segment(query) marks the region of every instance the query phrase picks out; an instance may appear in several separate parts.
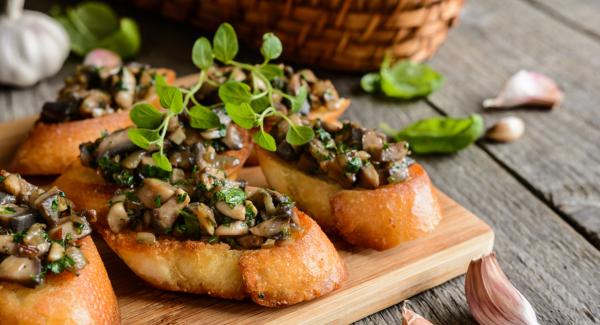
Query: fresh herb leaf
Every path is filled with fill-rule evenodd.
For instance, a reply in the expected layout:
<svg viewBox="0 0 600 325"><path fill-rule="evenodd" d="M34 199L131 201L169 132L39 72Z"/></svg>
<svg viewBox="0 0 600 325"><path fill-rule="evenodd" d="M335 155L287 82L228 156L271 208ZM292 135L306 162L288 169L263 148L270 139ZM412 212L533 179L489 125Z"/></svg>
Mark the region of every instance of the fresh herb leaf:
<svg viewBox="0 0 600 325"><path fill-rule="evenodd" d="M294 96L292 102L291 100L292 106L292 112L295 113L299 112L307 100L308 92L307 87L303 86L299 89L299 93L295 96Z"/></svg>
<svg viewBox="0 0 600 325"><path fill-rule="evenodd" d="M180 214L183 218L183 219L185 226L185 232L186 237L197 238L201 237L200 236L200 226L198 220L195 215L191 213L186 210L181 210Z"/></svg>
<svg viewBox="0 0 600 325"><path fill-rule="evenodd" d="M425 64L421 64L406 60L398 62L390 67L388 58L384 62L380 72L381 78L381 90L386 96L403 99L408 99L425 96L440 88L443 82L443 76Z"/></svg>
<svg viewBox="0 0 600 325"><path fill-rule="evenodd" d="M241 127L246 129L250 129L254 127L256 119L256 115L255 113L249 104L245 103L238 105L233 104L229 103L225 103L225 108L228 115L233 121Z"/></svg>
<svg viewBox="0 0 600 325"><path fill-rule="evenodd" d="M98 42L97 47L109 49L114 52L119 53L122 57L127 58L131 57L138 53L141 46L141 40L138 27L134 20L127 18L123 18L120 22L118 31L110 36L107 37Z"/></svg>
<svg viewBox="0 0 600 325"><path fill-rule="evenodd" d="M250 103L252 99L252 95L250 91L250 87L248 85L241 82L230 80L220 86L218 92L219 96L224 103L239 105L245 103Z"/></svg>
<svg viewBox="0 0 600 325"><path fill-rule="evenodd" d="M195 65L202 70L207 70L212 66L213 62L213 53L211 45L209 40L205 37L202 37L195 41L192 51L192 60Z"/></svg>
<svg viewBox="0 0 600 325"><path fill-rule="evenodd" d="M369 73L363 76L361 79L360 83L361 87L365 92L370 93L374 93L378 91L380 89L381 85L381 76L379 73L373 72L375 73Z"/></svg>
<svg viewBox="0 0 600 325"><path fill-rule="evenodd" d="M219 26L216 32L213 39L213 50L215 58L224 63L228 63L235 58L238 52L238 42L236 34L232 26L228 23L224 23Z"/></svg>
<svg viewBox="0 0 600 325"><path fill-rule="evenodd" d="M0 214L5 215L7 215L15 213L16 211L15 209L9 206L0 206Z"/></svg>
<svg viewBox="0 0 600 325"><path fill-rule="evenodd" d="M267 33L263 35L263 43L261 49L261 53L266 61L272 60L277 58L281 55L282 51L282 44L279 38L272 33Z"/></svg>
<svg viewBox="0 0 600 325"><path fill-rule="evenodd" d="M0 176L0 183L5 182L3 181L7 178L4 176Z"/></svg>
<svg viewBox="0 0 600 325"><path fill-rule="evenodd" d="M253 100L250 104L252 109L257 113L261 113L271 106L271 104L267 96L263 96Z"/></svg>
<svg viewBox="0 0 600 325"><path fill-rule="evenodd" d="M347 163L345 166L345 171L348 173L352 173L352 174L356 173L360 170L362 166L362 162L359 156L354 152L355 153L350 155L349 154Z"/></svg>
<svg viewBox="0 0 600 325"><path fill-rule="evenodd" d="M195 105L195 106L191 108L189 113L190 117L190 125L194 128L200 129L204 129L215 128L220 126L220 120L217 114L208 108L204 106L199 105Z"/></svg>
<svg viewBox="0 0 600 325"><path fill-rule="evenodd" d="M153 142L159 140L160 136L157 131L145 129L134 128L130 128L127 132L128 132L128 136L131 141L136 145L141 148L147 150Z"/></svg>
<svg viewBox="0 0 600 325"><path fill-rule="evenodd" d="M72 258L65 254L62 258L54 262L48 263L46 266L44 271L49 271L55 274L59 274L63 272L63 271L71 268L75 266L75 262Z"/></svg>
<svg viewBox="0 0 600 325"><path fill-rule="evenodd" d="M230 207L234 207L239 205L243 203L246 198L245 192L241 189L236 187L225 187L215 193L216 201L221 201L227 203Z"/></svg>
<svg viewBox="0 0 600 325"><path fill-rule="evenodd" d="M270 80L283 77L284 75L283 69L281 69L278 65L272 64L265 64L267 65L263 65L258 68L258 71L269 80Z"/></svg>
<svg viewBox="0 0 600 325"><path fill-rule="evenodd" d="M391 134L397 141L404 140L409 142L412 151L418 154L441 153L454 153L465 148L477 140L483 134L484 128L483 120L480 115L474 114L467 118L436 117L422 120L415 123L395 134ZM383 125L383 128L391 129L387 126Z"/></svg>
<svg viewBox="0 0 600 325"><path fill-rule="evenodd" d="M314 138L314 132L312 128L305 126L290 126L286 135L286 141L293 145L302 145L308 142Z"/></svg>
<svg viewBox="0 0 600 325"><path fill-rule="evenodd" d="M187 193L180 193L182 194L178 194L177 199L177 203L183 203L185 200L187 196Z"/></svg>
<svg viewBox="0 0 600 325"><path fill-rule="evenodd" d="M256 144L257 144L261 147L269 151L275 151L276 149L276 143L274 138L268 133L263 130L260 130L253 135L253 139Z"/></svg>
<svg viewBox="0 0 600 325"><path fill-rule="evenodd" d="M162 204L161 199L161 197L160 196L156 196L154 200L154 203L157 208L160 208Z"/></svg>
<svg viewBox="0 0 600 325"><path fill-rule="evenodd" d="M181 90L175 87L167 86L164 87L160 96L160 102L162 107L169 109L172 113L177 114L182 113L184 105L183 104L183 96Z"/></svg>
<svg viewBox="0 0 600 325"><path fill-rule="evenodd" d="M23 243L23 240L25 236L26 232L27 231L21 231L23 232L18 232L13 234L13 242L16 243Z"/></svg>
<svg viewBox="0 0 600 325"><path fill-rule="evenodd" d="M159 127L163 120L164 115L151 105L146 103L141 103L135 105L131 110L129 115L131 119L136 126L140 128L151 129L155 129Z"/></svg>
<svg viewBox="0 0 600 325"><path fill-rule="evenodd" d="M170 172L172 171L172 166L167 157L163 154L159 152L156 152L152 154L152 156L153 160L157 167L161 168L163 170Z"/></svg>

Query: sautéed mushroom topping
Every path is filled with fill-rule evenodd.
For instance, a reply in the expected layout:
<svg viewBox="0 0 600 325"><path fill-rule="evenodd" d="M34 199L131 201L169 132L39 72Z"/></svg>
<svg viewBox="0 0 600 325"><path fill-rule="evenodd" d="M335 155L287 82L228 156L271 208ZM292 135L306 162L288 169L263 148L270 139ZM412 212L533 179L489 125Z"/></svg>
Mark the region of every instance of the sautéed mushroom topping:
<svg viewBox="0 0 600 325"><path fill-rule="evenodd" d="M115 68L109 68L90 65L79 65L74 74L65 78L65 85L60 91L56 101L44 103L40 119L46 123L57 123L103 116L121 110L128 109L136 102L147 98L151 93L155 75L161 71L140 63L132 63Z"/></svg>
<svg viewBox="0 0 600 325"><path fill-rule="evenodd" d="M223 169L239 165L240 161L236 158L222 153L231 150L238 150L244 147L243 131L234 125L222 109L215 109L220 121L220 126L212 129L195 129L190 126L189 117L184 113L170 119L165 138L165 153L172 166L172 171L166 171L158 167L151 155L160 149L155 145L151 145L145 150L135 145L128 136L128 129L124 129L105 135L93 142L84 143L80 147L80 158L83 165L99 169L106 179L119 185L132 187L140 183L146 178L156 178L170 181L174 183L182 181L194 171L201 170L208 166Z"/></svg>
<svg viewBox="0 0 600 325"><path fill-rule="evenodd" d="M319 120L310 123L316 137L305 145L297 146L292 145L285 141L285 137L289 124L283 120L274 126L271 132L278 144L276 152L278 156L285 160L294 162L299 169L309 173L324 176L346 188L361 187L371 189L384 185L402 182L409 176L409 165L413 163L412 159L407 156L409 153L408 142L391 142L386 135L376 130L364 128L354 122L344 122L340 124L324 122Z"/></svg>
<svg viewBox="0 0 600 325"><path fill-rule="evenodd" d="M86 217L95 218L95 210L89 210L79 213L75 212L73 203L65 197L65 193L54 187L46 191L29 183L16 174L11 174L3 170L0 173L0 280L14 282L33 287L43 283L47 273L59 274L67 270L76 274L87 265L87 261L76 241L91 234L91 229Z"/></svg>
<svg viewBox="0 0 600 325"><path fill-rule="evenodd" d="M248 186L242 181L233 181L228 179L222 170L207 166L201 170L193 172L192 177L181 182L171 183L155 178L146 178L136 188L120 190L110 201L110 209L107 216L107 222L111 232L135 231L137 242L153 244L160 235L182 240L197 240L211 244L223 242L234 248L254 249L272 246L278 242L289 238L291 233L298 230L299 223L293 208L294 204L288 197L272 190Z"/></svg>
<svg viewBox="0 0 600 325"><path fill-rule="evenodd" d="M283 75L279 75L267 76L272 82L274 88L290 95L295 96L299 94L301 88L305 87L308 91L307 101L305 101L304 106L300 109L299 113L305 115L314 110L324 109L329 110L336 110L341 108L343 98L340 97L336 89L330 80L326 80L318 79L312 71L307 69L296 71L290 66L281 64L277 66L283 71ZM218 85L222 84L229 80L233 80L243 82L250 86L251 92L261 92L266 90L266 86L261 79L256 78L239 68L231 66L220 67L214 66L208 70L208 78L213 82L205 83L203 86L196 94L196 99L201 102L210 105L221 102L217 93ZM273 96L273 104L276 109L285 112L289 111L291 107L289 101L280 96Z"/></svg>

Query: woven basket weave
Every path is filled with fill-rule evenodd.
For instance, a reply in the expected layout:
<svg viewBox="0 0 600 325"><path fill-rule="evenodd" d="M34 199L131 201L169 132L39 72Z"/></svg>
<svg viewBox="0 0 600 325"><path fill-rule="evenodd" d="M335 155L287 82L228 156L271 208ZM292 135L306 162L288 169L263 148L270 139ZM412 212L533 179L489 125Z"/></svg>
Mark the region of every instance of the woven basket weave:
<svg viewBox="0 0 600 325"><path fill-rule="evenodd" d="M284 56L288 60L336 70L355 71L374 70L378 68L385 54L389 53L395 59L407 58L417 61L421 61L431 57L446 38L449 28L456 23L464 0L129 0L139 7L157 11L165 16L181 21L188 22L197 27L207 31L213 31L224 21L230 22L235 28L240 38L252 40L259 44L263 33L270 31L280 37L284 45Z"/></svg>

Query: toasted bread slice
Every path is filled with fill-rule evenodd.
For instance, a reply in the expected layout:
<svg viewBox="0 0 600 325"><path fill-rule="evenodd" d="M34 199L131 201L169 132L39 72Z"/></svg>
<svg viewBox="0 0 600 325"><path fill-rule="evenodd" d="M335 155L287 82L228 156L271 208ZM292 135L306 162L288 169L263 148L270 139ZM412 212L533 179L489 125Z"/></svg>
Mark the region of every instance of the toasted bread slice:
<svg viewBox="0 0 600 325"><path fill-rule="evenodd" d="M11 282L0 281L0 323L5 324L103 324L120 324L120 316L117 301L103 264L92 239L88 236L80 240L81 248L89 263L77 276L69 272L64 272L58 275L48 275L44 284L34 288L30 288Z"/></svg>
<svg viewBox="0 0 600 325"><path fill-rule="evenodd" d="M83 166L77 158L64 172L61 176L56 179L53 185L61 188L74 203L77 207L87 209L93 209L97 211L98 215L106 215L108 211L108 203L118 188L115 184L107 182L97 171L92 168ZM244 143L243 149L237 150L232 150L224 152L220 155L237 158L240 162L235 166L225 170L230 179L236 179L239 172L243 166L251 150L252 145L250 134L243 129Z"/></svg>
<svg viewBox="0 0 600 325"><path fill-rule="evenodd" d="M155 244L144 244L137 241L135 232L129 231L115 234L102 225L98 227L99 232L108 244L138 276L157 288L168 290L210 295L216 297L235 299L251 298L257 304L270 307L289 305L316 298L338 288L347 275L345 267L333 245L315 222L302 212L296 210L303 230L292 233L292 237L283 244L269 248L253 250L233 250L226 244L212 244L196 241L181 241L159 238Z"/></svg>
<svg viewBox="0 0 600 325"><path fill-rule="evenodd" d="M128 111L122 111L95 118L58 123L46 123L39 121L35 124L24 143L20 146L10 165L10 170L23 175L58 175L65 171L70 164L79 156L79 144L95 140L104 132L112 132L132 125ZM168 83L173 83L176 74L171 70L165 69L159 69L166 77ZM159 107L158 97L152 92L145 101L155 106Z"/></svg>
<svg viewBox="0 0 600 325"><path fill-rule="evenodd" d="M442 219L441 211L430 180L423 167L415 163L409 169L409 178L400 183L382 186L376 189L363 189L359 188L348 190L333 182L304 173L291 164L284 161L274 154L259 149L257 151L261 168L268 182L275 190L291 196L297 203L299 207L311 215L323 228L326 232L340 235L347 241L353 244L379 250L389 249L405 241L411 240L433 231Z"/></svg>

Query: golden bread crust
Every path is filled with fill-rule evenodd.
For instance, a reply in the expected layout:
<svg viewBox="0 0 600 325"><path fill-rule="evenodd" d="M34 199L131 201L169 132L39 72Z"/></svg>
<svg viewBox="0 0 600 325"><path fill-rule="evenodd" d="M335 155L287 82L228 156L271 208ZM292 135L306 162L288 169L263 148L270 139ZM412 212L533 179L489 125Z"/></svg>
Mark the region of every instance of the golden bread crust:
<svg viewBox="0 0 600 325"><path fill-rule="evenodd" d="M44 284L34 288L28 288L18 284L0 281L0 323L25 325L34 324L108 324L120 324L120 316L116 298L105 269L92 239L88 236L80 240L81 248L89 263L77 276L69 272L64 272L58 275L48 275Z"/></svg>
<svg viewBox="0 0 600 325"><path fill-rule="evenodd" d="M99 232L108 244L135 273L147 282L160 289L210 295L216 297L235 299L243 299L249 297L258 304L271 307L293 304L318 297L338 288L346 276L346 269L336 250L316 223L302 212L296 210L304 230L294 233L293 240L281 246L256 250L233 250L226 244L210 244L197 241L183 241L161 238L154 244L144 244L137 242L135 232L130 231L114 234L106 227L99 227Z"/></svg>
<svg viewBox="0 0 600 325"><path fill-rule="evenodd" d="M261 168L269 184L276 190L289 195L296 201L299 207L310 214L328 233L339 234L347 241L356 245L381 250L389 249L405 241L411 240L433 231L442 219L441 210L429 178L424 169L418 163L409 167L409 178L402 183L386 185L373 190L363 189L348 190L335 183L305 173L271 153L261 150L257 150Z"/></svg>
<svg viewBox="0 0 600 325"><path fill-rule="evenodd" d="M79 144L96 140L104 131L111 132L132 125L127 110L95 118L52 124L37 122L25 141L19 148L11 164L10 170L25 175L53 175L62 173L79 155Z"/></svg>

